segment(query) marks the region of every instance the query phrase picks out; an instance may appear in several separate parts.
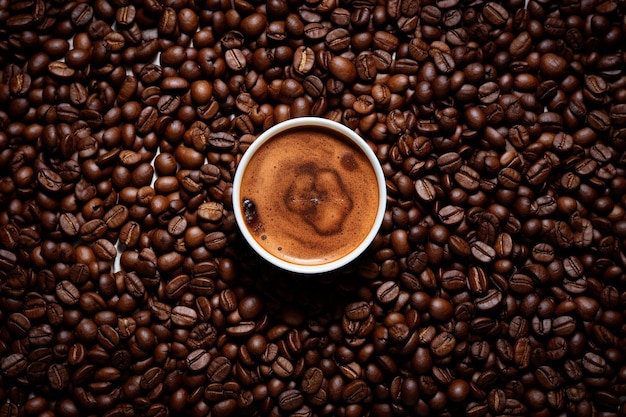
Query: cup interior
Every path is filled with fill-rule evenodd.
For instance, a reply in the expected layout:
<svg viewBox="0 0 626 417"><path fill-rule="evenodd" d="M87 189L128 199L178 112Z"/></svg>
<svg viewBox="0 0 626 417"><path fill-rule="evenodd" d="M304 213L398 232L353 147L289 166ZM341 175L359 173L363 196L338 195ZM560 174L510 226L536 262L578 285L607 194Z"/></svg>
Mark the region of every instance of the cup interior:
<svg viewBox="0 0 626 417"><path fill-rule="evenodd" d="M301 117L282 122L263 132L250 146L244 154L236 170L233 182L233 208L236 221L242 235L253 250L268 262L284 270L301 274L319 274L333 271L347 265L353 261L367 249L375 237L382 223L386 206L386 187L384 173L374 152L363 138L354 131L339 123L319 117ZM287 130L304 127L313 129L322 128L332 131L345 138L358 147L365 155L373 168L376 177L378 194L378 205L375 219L368 234L358 246L346 255L330 262L315 265L292 263L273 255L260 245L247 227L242 205L242 181L245 170L259 148L278 134Z"/></svg>

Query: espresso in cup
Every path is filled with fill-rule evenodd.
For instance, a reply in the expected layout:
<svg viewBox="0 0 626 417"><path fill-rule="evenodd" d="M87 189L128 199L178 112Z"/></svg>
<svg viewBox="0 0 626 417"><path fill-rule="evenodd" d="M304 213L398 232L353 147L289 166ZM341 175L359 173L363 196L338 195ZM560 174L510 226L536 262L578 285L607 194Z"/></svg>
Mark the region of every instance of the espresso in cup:
<svg viewBox="0 0 626 417"><path fill-rule="evenodd" d="M240 216L247 235L253 239L254 246L262 249L261 255L265 254L299 270L299 266L316 268L342 261L371 241L384 213L384 199L381 200L381 187L384 193L384 181L370 149L353 131L350 137L333 123L324 119L313 118L314 125L307 124L301 119L294 119L291 126L280 128L267 139L260 137L261 143L246 152L253 152L246 162L235 191Z"/></svg>

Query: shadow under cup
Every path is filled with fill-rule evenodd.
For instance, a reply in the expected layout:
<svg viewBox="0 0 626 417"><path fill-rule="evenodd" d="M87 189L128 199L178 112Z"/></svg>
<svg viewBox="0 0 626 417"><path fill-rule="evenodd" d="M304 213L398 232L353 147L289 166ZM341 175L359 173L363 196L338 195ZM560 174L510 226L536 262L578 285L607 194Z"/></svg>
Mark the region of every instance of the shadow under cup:
<svg viewBox="0 0 626 417"><path fill-rule="evenodd" d="M233 208L237 224L247 243L266 261L284 270L305 274L318 274L336 270L352 262L367 249L375 237L383 220L386 202L386 187L383 171L372 149L358 134L339 123L316 117L301 117L277 124L260 135L246 151L237 168L233 184Z"/></svg>

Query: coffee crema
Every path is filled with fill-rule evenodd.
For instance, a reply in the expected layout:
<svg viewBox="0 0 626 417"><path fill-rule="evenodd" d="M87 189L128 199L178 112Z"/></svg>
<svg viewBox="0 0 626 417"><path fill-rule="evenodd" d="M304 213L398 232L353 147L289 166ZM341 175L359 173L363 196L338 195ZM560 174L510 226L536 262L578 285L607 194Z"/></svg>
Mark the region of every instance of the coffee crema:
<svg viewBox="0 0 626 417"><path fill-rule="evenodd" d="M332 262L345 256L362 243L369 233L376 218L379 203L377 178L374 169L364 152L341 134L321 128L294 128L281 132L259 147L247 166L241 182L241 203L247 226L257 243L274 256L287 262L303 265L318 265Z"/></svg>

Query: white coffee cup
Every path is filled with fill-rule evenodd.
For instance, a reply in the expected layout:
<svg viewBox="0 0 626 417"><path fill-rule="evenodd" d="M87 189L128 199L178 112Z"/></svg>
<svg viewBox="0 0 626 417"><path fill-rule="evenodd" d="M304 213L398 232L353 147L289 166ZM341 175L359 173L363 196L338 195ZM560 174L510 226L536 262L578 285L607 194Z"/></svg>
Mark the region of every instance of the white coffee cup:
<svg viewBox="0 0 626 417"><path fill-rule="evenodd" d="M374 239L382 223L386 206L386 187L384 174L375 153L365 140L352 130L341 124L330 120L318 117L301 117L282 122L272 127L260 135L245 152L236 170L233 183L233 208L236 221L242 235L255 252L268 262L284 270L301 274L318 274L337 270L349 264L361 255L370 245ZM375 187L377 194L367 197L378 200L378 204L375 217L367 234L355 248L338 258L325 263L311 264L288 261L271 253L257 241L247 222L243 201L246 196L242 195L242 180L248 166L262 146L280 134L290 130L303 128L312 129L324 129L340 137L346 142L351 143L362 152L373 169L377 183Z"/></svg>

